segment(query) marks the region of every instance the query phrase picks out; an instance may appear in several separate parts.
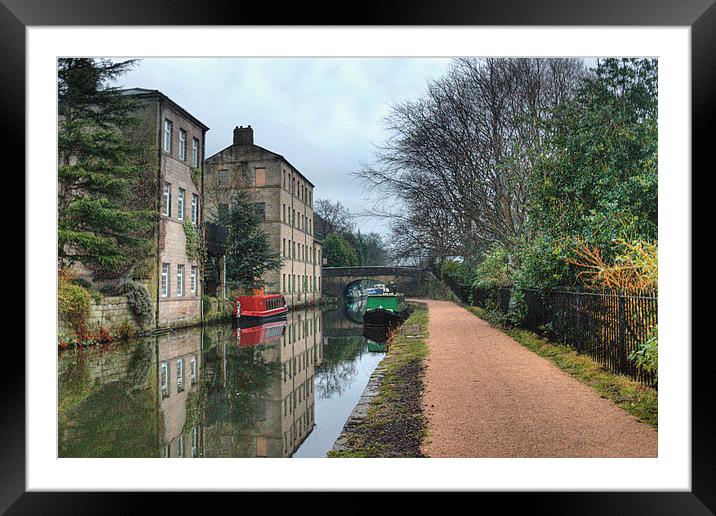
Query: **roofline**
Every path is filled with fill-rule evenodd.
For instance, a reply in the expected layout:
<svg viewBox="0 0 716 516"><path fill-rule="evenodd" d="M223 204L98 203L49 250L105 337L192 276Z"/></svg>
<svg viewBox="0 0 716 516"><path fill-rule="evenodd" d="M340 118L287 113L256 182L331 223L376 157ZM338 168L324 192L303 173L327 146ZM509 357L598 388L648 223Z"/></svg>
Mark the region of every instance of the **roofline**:
<svg viewBox="0 0 716 516"><path fill-rule="evenodd" d="M202 122L176 102L159 90L140 88L126 88L118 90L118 91L136 98L159 98L166 101L174 108L199 126L206 132L210 129L207 125ZM135 93L129 93L131 92L137 92Z"/></svg>
<svg viewBox="0 0 716 516"><path fill-rule="evenodd" d="M309 179L296 167L286 158L282 155L258 145L252 143L252 146L260 149L267 152L284 161L293 169L308 183L315 188L315 184ZM222 153L230 148L241 145L232 144L217 152L204 160L206 161Z"/></svg>

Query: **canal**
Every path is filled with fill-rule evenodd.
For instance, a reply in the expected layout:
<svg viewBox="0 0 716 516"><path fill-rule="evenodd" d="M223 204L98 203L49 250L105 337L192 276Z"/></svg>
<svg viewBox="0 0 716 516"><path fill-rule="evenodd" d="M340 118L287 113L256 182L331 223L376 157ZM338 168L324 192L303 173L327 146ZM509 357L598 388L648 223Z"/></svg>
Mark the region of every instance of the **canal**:
<svg viewBox="0 0 716 516"><path fill-rule="evenodd" d="M286 320L238 330L228 323L190 329L87 350L68 350L60 353L58 364L59 394L59 457L325 457L360 397L373 371L384 356L384 347L362 336L361 305L354 304L330 308L311 308L290 312Z"/></svg>

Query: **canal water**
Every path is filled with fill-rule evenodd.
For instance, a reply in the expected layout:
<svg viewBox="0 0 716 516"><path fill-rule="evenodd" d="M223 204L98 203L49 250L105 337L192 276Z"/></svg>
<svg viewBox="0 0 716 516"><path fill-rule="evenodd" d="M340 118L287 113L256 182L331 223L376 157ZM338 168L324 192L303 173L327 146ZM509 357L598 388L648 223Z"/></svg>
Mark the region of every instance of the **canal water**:
<svg viewBox="0 0 716 516"><path fill-rule="evenodd" d="M384 356L384 347L362 336L362 305L356 303L333 308L312 308L290 312L286 320L238 330L229 323L191 329L83 351L69 350L60 353L58 365L59 395L59 457L325 457L360 397L373 371Z"/></svg>

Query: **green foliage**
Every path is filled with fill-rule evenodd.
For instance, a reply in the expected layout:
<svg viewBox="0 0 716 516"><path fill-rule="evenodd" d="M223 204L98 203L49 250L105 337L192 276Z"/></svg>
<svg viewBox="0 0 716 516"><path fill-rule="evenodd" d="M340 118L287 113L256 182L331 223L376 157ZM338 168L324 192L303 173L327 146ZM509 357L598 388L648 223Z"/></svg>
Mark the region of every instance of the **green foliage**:
<svg viewBox="0 0 716 516"><path fill-rule="evenodd" d="M191 177L194 184L199 191L201 191L202 173L201 169L197 167L192 167L191 170Z"/></svg>
<svg viewBox="0 0 716 516"><path fill-rule="evenodd" d="M58 60L58 258L61 266L79 261L89 268L99 278L117 277L129 271L133 265L147 256L151 249L154 213L145 206L137 206L137 190L144 168L137 148L130 144L128 134L138 123L131 115L135 105L131 98L106 85L132 67L133 61L117 62L102 59L62 58Z"/></svg>
<svg viewBox="0 0 716 516"><path fill-rule="evenodd" d="M120 339L125 340L131 339L135 335L135 330L134 326L130 323L128 319L124 319L120 324L117 329L117 334Z"/></svg>
<svg viewBox="0 0 716 516"><path fill-rule="evenodd" d="M454 281L460 284L472 284L473 282L474 270L476 266L474 262L469 260L463 260L445 259L440 265L440 273L441 277Z"/></svg>
<svg viewBox="0 0 716 516"><path fill-rule="evenodd" d="M520 259L520 268L514 273L514 282L516 286L524 288L533 288L548 289L560 286L570 285L573 281L573 274L567 261L572 255L572 251L569 238L549 233L542 233L537 235L529 242L523 242L517 251Z"/></svg>
<svg viewBox="0 0 716 516"><path fill-rule="evenodd" d="M58 306L60 317L71 325L75 331L79 332L85 328L89 315L92 302L92 296L89 290L69 280L61 275L59 280L58 291Z"/></svg>
<svg viewBox="0 0 716 516"><path fill-rule="evenodd" d="M234 199L228 210L219 212L216 222L223 225L227 228L226 265L226 275L228 287L237 289L262 286L261 276L267 271L280 269L281 259L278 253L272 250L266 234L262 229L253 203L249 202L248 195L244 190L238 189Z"/></svg>
<svg viewBox="0 0 716 516"><path fill-rule="evenodd" d="M332 233L323 241L323 256L326 260L327 267L336 267L353 266L358 265L358 257L355 251L348 242L340 234Z"/></svg>
<svg viewBox="0 0 716 516"><path fill-rule="evenodd" d="M495 245L483 255L481 260L475 270L474 277L473 286L486 288L496 286L509 286L512 282L509 265L509 257L505 248L500 245Z"/></svg>
<svg viewBox="0 0 716 516"><path fill-rule="evenodd" d="M201 249L200 239L195 228L193 223L189 219L185 219L183 223L183 228L185 235L185 246L186 254L189 260L196 261L200 259Z"/></svg>
<svg viewBox="0 0 716 516"><path fill-rule="evenodd" d="M547 137L534 170L528 204L531 234L544 239L541 243L553 246L553 254L562 254L564 238L579 238L602 250L607 261L614 258L616 248L613 244L617 239L654 241L657 237L657 64L655 59L605 59L600 61L592 77L585 80L575 98L564 103L556 110L552 119L542 125ZM545 273L564 278L564 269L543 263Z"/></svg>
<svg viewBox="0 0 716 516"><path fill-rule="evenodd" d="M369 266L378 265L386 265L388 258L388 251L380 235L376 233L363 233L359 230L349 230L336 233L347 242L348 242L355 252L356 258L356 265L365 265Z"/></svg>
<svg viewBox="0 0 716 516"><path fill-rule="evenodd" d="M151 297L143 284L133 281L129 281L124 284L124 292L127 297L129 305L136 316L141 320L145 320L151 317L153 308Z"/></svg>
<svg viewBox="0 0 716 516"><path fill-rule="evenodd" d="M650 374L657 378L658 376L658 326L654 326L646 341L642 343L629 355L629 359L634 362L638 369Z"/></svg>
<svg viewBox="0 0 716 516"><path fill-rule="evenodd" d="M211 302L211 297L207 295L203 295L202 298L203 311L205 315L211 312L212 303Z"/></svg>

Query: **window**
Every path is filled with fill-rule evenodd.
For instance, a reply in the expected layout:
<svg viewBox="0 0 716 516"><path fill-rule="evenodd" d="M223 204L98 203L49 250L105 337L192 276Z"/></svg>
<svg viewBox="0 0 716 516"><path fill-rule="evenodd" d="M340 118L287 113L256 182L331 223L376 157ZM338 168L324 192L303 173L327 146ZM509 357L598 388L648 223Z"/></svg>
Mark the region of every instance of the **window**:
<svg viewBox="0 0 716 516"><path fill-rule="evenodd" d="M198 205L199 201L198 196L197 194L192 194L191 213L191 220L193 224L198 224Z"/></svg>
<svg viewBox="0 0 716 516"><path fill-rule="evenodd" d="M184 160L186 160L186 131L180 128L179 133L179 159L183 161Z"/></svg>
<svg viewBox="0 0 716 516"><path fill-rule="evenodd" d="M184 436L180 435L178 440L178 444L177 457L182 458L184 457Z"/></svg>
<svg viewBox="0 0 716 516"><path fill-rule="evenodd" d="M255 212L259 220L266 220L266 203L264 202L258 202L260 203L255 203Z"/></svg>
<svg viewBox="0 0 716 516"><path fill-rule="evenodd" d="M197 266L191 266L190 284L191 292L192 294L196 294L197 288L197 273L198 269Z"/></svg>
<svg viewBox="0 0 716 516"><path fill-rule="evenodd" d="M168 297L169 287L169 264L163 262L161 272L161 297Z"/></svg>
<svg viewBox="0 0 716 516"><path fill-rule="evenodd" d="M191 431L191 454L192 458L194 458L198 457L198 427L194 426Z"/></svg>
<svg viewBox="0 0 716 516"><path fill-rule="evenodd" d="M177 393L184 391L184 363L183 358L179 358L181 359L177 359L176 364L177 369L176 376L176 389Z"/></svg>
<svg viewBox="0 0 716 516"><path fill-rule="evenodd" d="M259 187L260 186L265 186L266 184L266 169L261 167L255 169L255 186Z"/></svg>
<svg viewBox="0 0 716 516"><path fill-rule="evenodd" d="M284 237L282 240L282 256L285 257L286 257L286 240Z"/></svg>
<svg viewBox="0 0 716 516"><path fill-rule="evenodd" d="M163 151L171 153L172 147L172 139L173 123L169 120L165 118L164 125Z"/></svg>
<svg viewBox="0 0 716 516"><path fill-rule="evenodd" d="M195 385L197 381L197 375L196 358L197 357L193 356L190 359L190 379L191 385Z"/></svg>
<svg viewBox="0 0 716 516"><path fill-rule="evenodd" d="M184 265L177 265L177 270L176 281L177 279L176 292L177 296L183 296L184 290Z"/></svg>
<svg viewBox="0 0 716 516"><path fill-rule="evenodd" d="M222 186L224 186L228 185L228 170L224 169L218 171L218 184Z"/></svg>
<svg viewBox="0 0 716 516"><path fill-rule="evenodd" d="M163 188L163 197L162 214L165 216L171 216L171 184L165 181Z"/></svg>
<svg viewBox="0 0 716 516"><path fill-rule="evenodd" d="M285 292L287 291L286 278L286 274L283 274L283 292Z"/></svg>
<svg viewBox="0 0 716 516"><path fill-rule="evenodd" d="M184 216L185 196L185 189L181 188L179 188L178 203L178 219L183 220Z"/></svg>
<svg viewBox="0 0 716 516"><path fill-rule="evenodd" d="M199 165L199 140L196 138L192 138L192 166L194 167L198 167Z"/></svg>
<svg viewBox="0 0 716 516"><path fill-rule="evenodd" d="M161 362L160 367L160 382L162 397L163 399L169 397L169 380L168 382L169 375L169 368L167 362Z"/></svg>
<svg viewBox="0 0 716 516"><path fill-rule="evenodd" d="M283 222L286 222L286 206L287 205L283 204Z"/></svg>

